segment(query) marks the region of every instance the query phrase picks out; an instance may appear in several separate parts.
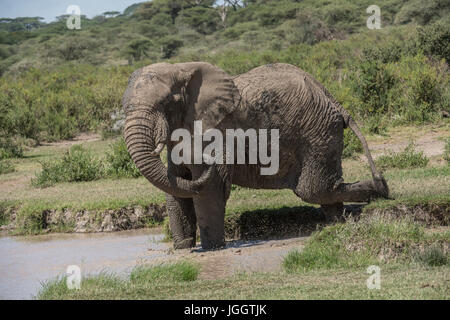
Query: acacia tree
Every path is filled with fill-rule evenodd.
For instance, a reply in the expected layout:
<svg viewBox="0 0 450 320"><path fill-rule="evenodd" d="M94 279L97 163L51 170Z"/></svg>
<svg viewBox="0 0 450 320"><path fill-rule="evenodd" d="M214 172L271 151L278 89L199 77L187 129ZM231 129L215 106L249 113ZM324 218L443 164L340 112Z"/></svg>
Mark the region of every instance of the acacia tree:
<svg viewBox="0 0 450 320"><path fill-rule="evenodd" d="M234 11L236 11L240 8L243 7L243 1L241 0L224 0L224 5L227 4L232 7Z"/></svg>

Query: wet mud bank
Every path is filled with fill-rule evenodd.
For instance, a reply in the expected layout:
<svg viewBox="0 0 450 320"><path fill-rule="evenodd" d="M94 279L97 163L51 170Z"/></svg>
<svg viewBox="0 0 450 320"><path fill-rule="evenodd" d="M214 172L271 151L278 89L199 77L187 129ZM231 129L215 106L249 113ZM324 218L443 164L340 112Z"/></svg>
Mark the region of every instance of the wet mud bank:
<svg viewBox="0 0 450 320"><path fill-rule="evenodd" d="M0 217L3 224L0 228L4 232L16 234L24 234L60 232L80 233L111 232L139 229L162 225L167 216L165 204L153 204L148 206L133 206L112 210L90 210L51 209L26 214L16 207L0 208ZM225 219L225 235L228 240L265 240L307 236L325 224L325 217L320 208L304 206L257 210L227 215ZM415 220L428 226L448 226L450 218L450 203L444 204L402 205L398 205L385 208L365 208L360 205L346 205L344 214L356 217L362 214L383 214L395 217L410 216Z"/></svg>

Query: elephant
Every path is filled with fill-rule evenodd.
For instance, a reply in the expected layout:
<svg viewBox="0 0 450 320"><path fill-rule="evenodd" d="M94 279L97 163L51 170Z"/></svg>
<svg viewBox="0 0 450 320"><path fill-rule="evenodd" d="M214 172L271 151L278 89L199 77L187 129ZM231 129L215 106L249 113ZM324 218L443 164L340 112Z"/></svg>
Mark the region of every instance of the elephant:
<svg viewBox="0 0 450 320"><path fill-rule="evenodd" d="M217 67L205 62L188 62L184 63L156 63L136 70L131 76L123 98L123 109L125 113L124 137L130 155L143 176L152 184L166 193L166 203L175 250L196 247L197 225L200 232L201 247L206 250L224 247L224 223L226 203L230 195L232 184L255 189L290 189L303 201L321 206L328 221L343 214L343 202L366 202L376 198L389 198L389 189L384 177L376 168L365 139L353 118L348 113L319 82L306 72L292 65L279 63L260 66L246 73L233 77ZM195 120L203 123L203 131L214 129L224 132L228 129L279 129L279 171L272 175L260 175L261 164L235 164L226 162L222 164L175 164L170 155L166 167L159 156L166 146L169 156L178 142L170 139L174 130L181 128L193 133ZM372 180L345 184L342 177L343 131L348 127L353 131L362 143L372 174Z"/></svg>

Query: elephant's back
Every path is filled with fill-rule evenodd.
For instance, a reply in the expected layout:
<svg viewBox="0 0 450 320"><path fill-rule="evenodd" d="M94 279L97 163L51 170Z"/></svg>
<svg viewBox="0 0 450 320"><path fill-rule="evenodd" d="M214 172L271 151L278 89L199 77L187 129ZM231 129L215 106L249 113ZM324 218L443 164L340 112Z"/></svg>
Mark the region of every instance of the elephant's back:
<svg viewBox="0 0 450 320"><path fill-rule="evenodd" d="M323 137L325 145L331 128L339 128L343 120L342 116L334 104L334 100L322 85L310 75L304 71L292 65L278 63L258 67L235 78L234 81L241 94L241 113L245 119L260 126L268 128L278 127L285 136Z"/></svg>

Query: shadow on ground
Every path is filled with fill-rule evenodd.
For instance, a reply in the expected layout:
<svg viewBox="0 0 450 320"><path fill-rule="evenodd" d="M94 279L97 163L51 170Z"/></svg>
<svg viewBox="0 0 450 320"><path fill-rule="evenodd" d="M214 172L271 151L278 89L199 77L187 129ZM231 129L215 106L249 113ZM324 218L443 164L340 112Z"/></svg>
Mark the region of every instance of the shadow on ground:
<svg viewBox="0 0 450 320"><path fill-rule="evenodd" d="M246 240L265 239L281 239L293 237L302 237L311 235L311 233L326 225L325 217L321 209L310 206L297 206L295 207L285 207L274 209L264 209L248 211L239 214L227 216L225 220L225 232L226 238L231 240L236 239ZM345 205L345 214L351 214L354 216L361 214L363 205Z"/></svg>

